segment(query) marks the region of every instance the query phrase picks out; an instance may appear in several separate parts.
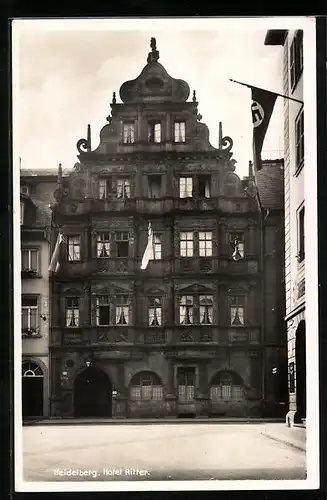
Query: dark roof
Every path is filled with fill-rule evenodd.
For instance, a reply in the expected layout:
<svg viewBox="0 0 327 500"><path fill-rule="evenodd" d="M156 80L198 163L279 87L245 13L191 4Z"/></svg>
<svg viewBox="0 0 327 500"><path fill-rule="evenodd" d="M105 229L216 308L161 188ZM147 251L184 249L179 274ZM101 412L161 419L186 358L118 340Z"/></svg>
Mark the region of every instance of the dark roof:
<svg viewBox="0 0 327 500"><path fill-rule="evenodd" d="M279 210L284 208L284 163L282 159L278 159L276 160L266 160L262 161L262 169L255 173L255 179L258 190L259 197L262 208Z"/></svg>
<svg viewBox="0 0 327 500"><path fill-rule="evenodd" d="M271 29L273 30L268 30L265 39L264 44L267 45L284 45L288 32L288 30L277 30Z"/></svg>

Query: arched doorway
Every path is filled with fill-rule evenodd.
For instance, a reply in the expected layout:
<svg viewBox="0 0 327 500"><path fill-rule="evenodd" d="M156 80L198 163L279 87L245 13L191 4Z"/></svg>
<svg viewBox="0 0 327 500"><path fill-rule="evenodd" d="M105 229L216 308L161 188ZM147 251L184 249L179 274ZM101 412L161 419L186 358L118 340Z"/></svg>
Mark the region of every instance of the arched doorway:
<svg viewBox="0 0 327 500"><path fill-rule="evenodd" d="M39 417L43 416L44 375L41 367L37 363L30 361L24 361L22 364L22 410L23 418L30 417Z"/></svg>
<svg viewBox="0 0 327 500"><path fill-rule="evenodd" d="M137 418L140 417L157 417L165 415L164 396L164 388L161 379L156 373L149 371L143 371L134 375L131 380L129 387L129 416Z"/></svg>
<svg viewBox="0 0 327 500"><path fill-rule="evenodd" d="M302 419L306 418L306 348L305 321L301 320L296 331L295 351L296 373L296 402L297 404L296 421L300 423Z"/></svg>
<svg viewBox="0 0 327 500"><path fill-rule="evenodd" d="M88 367L76 377L74 384L74 413L75 417L112 417L112 385L110 380L102 370L92 367Z"/></svg>
<svg viewBox="0 0 327 500"><path fill-rule="evenodd" d="M210 383L210 416L240 416L239 413L243 414L246 403L246 398L244 390L244 384L242 378L237 373L230 371L220 371L213 376Z"/></svg>

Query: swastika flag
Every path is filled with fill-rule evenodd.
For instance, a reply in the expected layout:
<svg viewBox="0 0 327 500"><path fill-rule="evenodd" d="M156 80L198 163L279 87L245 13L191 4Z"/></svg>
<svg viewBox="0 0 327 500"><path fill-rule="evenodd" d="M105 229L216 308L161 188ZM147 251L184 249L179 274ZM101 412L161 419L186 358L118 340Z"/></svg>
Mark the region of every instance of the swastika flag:
<svg viewBox="0 0 327 500"><path fill-rule="evenodd" d="M255 172L262 168L261 157L261 153L264 140L266 133L274 107L277 98L277 94L255 87L251 87L252 93L252 102L251 107L253 126L253 160Z"/></svg>

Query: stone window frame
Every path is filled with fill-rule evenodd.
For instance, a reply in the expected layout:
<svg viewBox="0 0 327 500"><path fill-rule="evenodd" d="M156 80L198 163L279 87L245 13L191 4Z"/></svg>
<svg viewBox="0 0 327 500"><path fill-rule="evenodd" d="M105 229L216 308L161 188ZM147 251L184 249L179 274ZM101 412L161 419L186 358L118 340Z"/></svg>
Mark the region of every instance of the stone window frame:
<svg viewBox="0 0 327 500"><path fill-rule="evenodd" d="M210 292L203 292L205 291L197 292L193 292L185 291L181 290L177 297L177 303L178 325L183 327L196 326L210 327L214 326L216 313L215 308L215 296L214 291ZM201 322L201 315L202 307L206 307L202 304L201 306L201 297L211 297L212 303L208 306L206 306L211 308L207 311L208 317L212 322L205 323ZM183 317L187 318L187 315L191 321L187 323L182 323L181 318ZM181 314L182 308L186 307L187 309L184 314ZM186 302L189 301L189 304Z"/></svg>

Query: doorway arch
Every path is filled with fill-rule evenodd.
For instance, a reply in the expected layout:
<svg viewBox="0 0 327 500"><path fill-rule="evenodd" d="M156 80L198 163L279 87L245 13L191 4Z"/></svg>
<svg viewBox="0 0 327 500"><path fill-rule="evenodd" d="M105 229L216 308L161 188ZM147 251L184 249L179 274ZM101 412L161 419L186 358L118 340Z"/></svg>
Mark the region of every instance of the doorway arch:
<svg viewBox="0 0 327 500"><path fill-rule="evenodd" d="M76 376L74 383L74 417L112 417L112 385L110 379L102 370L92 367L88 367Z"/></svg>
<svg viewBox="0 0 327 500"><path fill-rule="evenodd" d="M306 416L306 333L305 320L301 320L296 330L295 349L296 373L296 405L297 403L296 420L297 422L301 422Z"/></svg>
<svg viewBox="0 0 327 500"><path fill-rule="evenodd" d="M35 362L27 360L22 363L22 414L23 418L38 417L43 417L43 411L44 375L42 368Z"/></svg>

